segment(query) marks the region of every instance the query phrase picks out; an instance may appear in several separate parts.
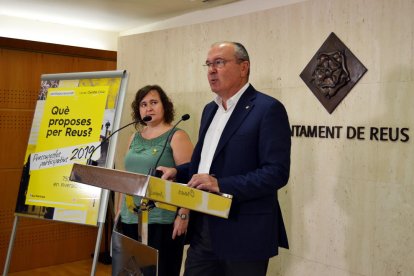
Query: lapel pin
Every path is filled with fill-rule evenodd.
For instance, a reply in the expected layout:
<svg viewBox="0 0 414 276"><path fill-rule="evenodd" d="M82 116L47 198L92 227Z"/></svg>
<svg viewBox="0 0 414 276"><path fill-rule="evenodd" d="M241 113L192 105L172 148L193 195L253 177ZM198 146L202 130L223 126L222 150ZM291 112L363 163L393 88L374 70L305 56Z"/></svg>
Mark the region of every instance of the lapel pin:
<svg viewBox="0 0 414 276"><path fill-rule="evenodd" d="M249 109L250 106L246 106L245 109Z"/></svg>

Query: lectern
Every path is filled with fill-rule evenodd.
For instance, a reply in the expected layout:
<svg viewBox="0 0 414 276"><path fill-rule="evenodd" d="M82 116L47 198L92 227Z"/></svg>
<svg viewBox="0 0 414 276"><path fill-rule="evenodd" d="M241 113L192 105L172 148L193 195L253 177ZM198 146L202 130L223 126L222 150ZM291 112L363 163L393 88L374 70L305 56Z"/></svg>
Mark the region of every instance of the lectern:
<svg viewBox="0 0 414 276"><path fill-rule="evenodd" d="M152 176L106 168L80 164L74 164L71 172L70 179L72 181L94 186L109 190L126 194L140 196L155 202L171 206L182 207L192 210L227 219L229 214L232 200L232 196L227 194L219 193L212 193L188 187L184 184L165 180ZM113 229L115 234L122 239L117 241L122 249L129 252L122 252L131 255L123 258L123 262L122 267L113 267L113 275L124 275L132 270L141 273L146 269L156 269L158 254L157 250L146 245L146 237L143 236L142 243L132 240ZM147 225L147 217L140 226L145 228ZM146 233L146 229L141 229L141 233ZM121 253L113 249L113 254Z"/></svg>

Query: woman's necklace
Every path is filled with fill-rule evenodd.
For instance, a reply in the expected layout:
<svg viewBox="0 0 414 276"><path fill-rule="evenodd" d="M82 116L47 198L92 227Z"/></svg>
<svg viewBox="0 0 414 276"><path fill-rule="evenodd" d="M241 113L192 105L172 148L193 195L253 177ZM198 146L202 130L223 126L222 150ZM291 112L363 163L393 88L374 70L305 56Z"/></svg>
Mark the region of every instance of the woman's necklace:
<svg viewBox="0 0 414 276"><path fill-rule="evenodd" d="M146 140L150 140L151 154L155 156L156 154L157 156L158 151L156 143L156 141L153 141L157 139L154 139L160 136L156 135L153 135L156 137L151 139L148 139ZM163 132L161 131L160 131L161 133Z"/></svg>

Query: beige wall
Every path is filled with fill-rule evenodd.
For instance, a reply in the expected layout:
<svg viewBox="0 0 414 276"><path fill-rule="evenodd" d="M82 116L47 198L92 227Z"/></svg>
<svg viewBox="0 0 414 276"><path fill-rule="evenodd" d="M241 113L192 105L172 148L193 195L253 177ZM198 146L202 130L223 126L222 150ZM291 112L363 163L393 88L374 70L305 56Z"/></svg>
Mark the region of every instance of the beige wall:
<svg viewBox="0 0 414 276"><path fill-rule="evenodd" d="M143 85L157 83L164 87L174 100L178 115L189 113L192 119L181 124L195 143L202 108L213 96L209 89L203 65L210 43L221 40L241 41L249 51L252 60L251 82L256 88L281 100L288 110L291 125L312 125L343 126L341 137L336 139L293 137L291 177L288 185L279 194L291 246L290 250L281 250L279 256L272 259L268 275L385 275L414 275L414 191L413 187L414 135L414 25L414 1L406 0L311 0L301 3L213 22L136 35L121 37L119 43L118 69L126 69L130 74L128 92L122 123L130 122L130 102L135 91ZM298 76L331 32L339 37L369 70L332 114L328 113ZM369 130L373 127L409 128L410 141L406 142L374 141L369 139ZM362 126L365 130L365 140L347 139L345 129L349 126ZM116 166L121 167L126 141L132 130L121 133Z"/></svg>

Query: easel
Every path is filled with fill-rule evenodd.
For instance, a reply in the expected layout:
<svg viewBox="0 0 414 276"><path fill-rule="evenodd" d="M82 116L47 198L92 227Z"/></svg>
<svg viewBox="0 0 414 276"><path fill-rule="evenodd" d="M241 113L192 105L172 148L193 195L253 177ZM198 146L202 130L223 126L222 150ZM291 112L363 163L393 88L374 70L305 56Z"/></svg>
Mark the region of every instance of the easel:
<svg viewBox="0 0 414 276"><path fill-rule="evenodd" d="M50 74L42 75L42 81L71 81L92 80L110 78L114 79L118 78L120 79L119 90L116 96L116 103L115 114L113 122L113 129L117 129L120 124L122 109L127 85L128 75L125 70L119 70L115 71L87 72L74 73ZM98 231L94 254L93 262L91 272L91 276L95 275L96 268L99 255L102 234L105 224L105 219L107 212L109 194L109 190L102 190L100 199L99 214L97 220ZM16 209L14 221L5 263L3 273L4 276L8 275L9 268L17 230L20 214ZM106 158L105 166L109 168L114 166L115 146L111 146L110 145ZM116 144L117 135L112 137L110 142L112 145ZM70 90L74 87L70 86ZM59 87L63 89L67 87ZM26 189L20 189L24 191Z"/></svg>

